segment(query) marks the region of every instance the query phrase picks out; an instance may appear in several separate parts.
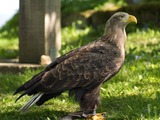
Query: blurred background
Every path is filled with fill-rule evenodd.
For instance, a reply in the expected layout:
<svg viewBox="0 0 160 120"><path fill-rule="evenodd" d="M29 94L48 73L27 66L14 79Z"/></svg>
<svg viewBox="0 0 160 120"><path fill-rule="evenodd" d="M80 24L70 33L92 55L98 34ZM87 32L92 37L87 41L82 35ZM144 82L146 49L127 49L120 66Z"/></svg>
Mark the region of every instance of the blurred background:
<svg viewBox="0 0 160 120"><path fill-rule="evenodd" d="M11 20L11 16L12 18L14 14L18 12L19 6L19 0L13 0L12 4L11 2L10 4L10 0L4 0L6 1L0 0L0 19L1 17L0 22L0 26L1 28L4 24L5 26L5 24L10 18Z"/></svg>
<svg viewBox="0 0 160 120"><path fill-rule="evenodd" d="M89 32L96 30L96 34L90 36L94 39L98 36L103 33L104 25L107 20L111 15L117 11L125 11L136 16L138 20L138 24L137 26L129 26L127 29L128 32L135 31L135 27L137 28L137 27L142 30L148 30L148 28L153 29L158 29L160 26L160 4L159 0L98 0L100 1L94 0L61 0L61 16L62 36L62 48L60 52L62 54L79 45L82 45L88 41L92 41L90 39L86 41L84 40L81 41L81 35L73 36L69 37L69 40L65 39L65 41L63 38L66 38L65 33L68 29L73 30L71 29L76 29L75 32L79 29L83 30L88 27L88 29L93 29ZM19 26L18 28L19 22L19 0L15 0L12 3L8 0L2 1L4 0L0 0L0 42L1 40L0 47L0 59L17 58L18 58L18 40ZM75 39L80 41L77 46L76 43L78 42L74 42L74 37L76 37ZM70 40L70 48L66 45L68 40L68 43Z"/></svg>

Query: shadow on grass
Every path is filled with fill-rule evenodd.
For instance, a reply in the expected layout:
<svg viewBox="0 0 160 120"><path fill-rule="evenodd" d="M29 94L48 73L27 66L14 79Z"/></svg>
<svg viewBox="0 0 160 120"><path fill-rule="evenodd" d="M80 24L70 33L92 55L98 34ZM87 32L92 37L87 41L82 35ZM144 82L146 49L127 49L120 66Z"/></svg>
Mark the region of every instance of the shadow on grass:
<svg viewBox="0 0 160 120"><path fill-rule="evenodd" d="M0 87L1 85L0 91L2 94L13 93L15 92L18 87L21 87L19 86L23 84L23 82L24 78L20 76L17 74L18 75L10 74L4 74L2 75L1 73L0 78Z"/></svg>
<svg viewBox="0 0 160 120"><path fill-rule="evenodd" d="M28 68L27 70L27 67L25 73L16 73L18 74L8 73L4 74L0 73L0 87L1 85L0 89L0 93L6 94L9 93L14 93L18 87L19 87L24 84L24 83L30 79L31 79L31 77L41 71L43 68L40 68L36 70L31 70Z"/></svg>
<svg viewBox="0 0 160 120"><path fill-rule="evenodd" d="M21 113L17 111L15 111L15 110L3 113L0 114L0 116L1 120L58 120L62 117L68 114L67 112L63 111L57 111L45 109L41 110L33 111L29 111L26 113ZM40 107L39 109L41 109Z"/></svg>
<svg viewBox="0 0 160 120"><path fill-rule="evenodd" d="M101 100L101 104L99 110L101 112L107 112L108 118L108 120L131 120L147 118L147 119L151 118L152 119L157 119L159 114L160 108L160 104L159 102L160 98L160 94L158 91L156 99L149 98L143 97L144 96L139 94L137 95L124 96L116 97L106 97Z"/></svg>
<svg viewBox="0 0 160 120"><path fill-rule="evenodd" d="M144 95L134 95L126 96L112 97L114 96L106 97L102 98L100 108L99 106L98 112L107 112L108 117L107 120L130 120L141 119L145 118L150 119L148 118L154 119L158 118L158 116L160 109L160 102L159 104L160 96L160 92L158 92L157 95L156 99L148 98L142 96ZM39 107L36 108L31 110L26 113L19 113L17 110L20 108L14 108L11 106L10 105L10 109L8 112L2 113L0 115L1 120L58 120L62 117L68 114L68 112L64 111L60 111L52 110L47 109L47 106Z"/></svg>

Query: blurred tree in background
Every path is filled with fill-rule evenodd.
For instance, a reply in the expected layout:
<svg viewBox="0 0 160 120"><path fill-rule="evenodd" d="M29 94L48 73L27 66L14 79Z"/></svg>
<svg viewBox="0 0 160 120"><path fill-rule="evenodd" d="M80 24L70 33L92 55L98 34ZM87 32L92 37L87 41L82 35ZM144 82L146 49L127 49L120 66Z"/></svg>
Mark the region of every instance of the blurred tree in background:
<svg viewBox="0 0 160 120"><path fill-rule="evenodd" d="M71 15L75 13L78 13L83 12L87 10L99 10L107 4L111 3L116 5L117 6L121 7L126 6L130 4L140 4L146 3L148 4L156 2L156 3L160 3L160 1L158 0L97 0L99 1L95 0L61 0L61 6L62 16L66 16ZM0 36L11 38L9 37L16 37L18 36L18 32L19 16L18 11L11 19L7 21L5 25L0 28ZM63 20L62 21L63 23Z"/></svg>
<svg viewBox="0 0 160 120"><path fill-rule="evenodd" d="M125 0L97 0L99 1L95 0L61 0L62 6L61 5L62 11L62 12L66 13L81 12L85 11L86 10L93 9L97 9L101 8L104 4L109 3L113 3L117 5L121 5L121 6L126 4Z"/></svg>
<svg viewBox="0 0 160 120"><path fill-rule="evenodd" d="M19 13L17 12L12 18L5 23L5 25L0 28L0 34L1 32L0 36L3 37L9 38L13 38L18 36L18 31L19 17Z"/></svg>

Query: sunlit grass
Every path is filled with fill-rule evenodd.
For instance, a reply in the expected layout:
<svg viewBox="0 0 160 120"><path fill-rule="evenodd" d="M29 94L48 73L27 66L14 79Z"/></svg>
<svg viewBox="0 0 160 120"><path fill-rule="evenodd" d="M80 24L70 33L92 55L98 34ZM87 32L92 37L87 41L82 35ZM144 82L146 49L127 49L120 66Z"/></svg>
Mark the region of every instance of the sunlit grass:
<svg viewBox="0 0 160 120"><path fill-rule="evenodd" d="M95 32L91 27L87 27L83 29L77 29L75 22L74 24L73 22L72 26L69 26L62 29L62 47L60 51L61 54L64 54L68 52L73 49L77 48L94 40L96 38L94 37L98 35L94 33L93 35L93 32Z"/></svg>
<svg viewBox="0 0 160 120"><path fill-rule="evenodd" d="M0 37L0 59L16 58L18 57L18 38L8 38Z"/></svg>
<svg viewBox="0 0 160 120"><path fill-rule="evenodd" d="M145 52L152 52L153 49L155 49L155 47L160 47L160 32L159 30L149 29L146 31L141 30L141 32L138 28L135 33L132 33L128 35L127 46L128 49L131 48L137 47L135 48L139 51L145 50ZM152 49L147 49L150 48Z"/></svg>
<svg viewBox="0 0 160 120"><path fill-rule="evenodd" d="M0 38L0 42L1 42L0 46L1 50L3 48L4 49L8 49L6 48L11 49L18 49L18 38L13 38L9 39L5 38Z"/></svg>

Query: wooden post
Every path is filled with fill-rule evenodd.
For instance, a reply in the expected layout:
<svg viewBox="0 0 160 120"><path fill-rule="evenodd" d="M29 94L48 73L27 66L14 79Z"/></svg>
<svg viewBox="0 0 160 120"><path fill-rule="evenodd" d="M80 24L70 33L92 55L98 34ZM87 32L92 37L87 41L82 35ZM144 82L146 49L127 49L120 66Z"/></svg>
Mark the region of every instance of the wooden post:
<svg viewBox="0 0 160 120"><path fill-rule="evenodd" d="M58 56L58 52L60 48L61 43L60 32L60 0L20 0L20 21L19 28L20 26L19 41L19 62L24 63L40 63L40 59L42 55L48 55L52 57L53 60L54 58Z"/></svg>

